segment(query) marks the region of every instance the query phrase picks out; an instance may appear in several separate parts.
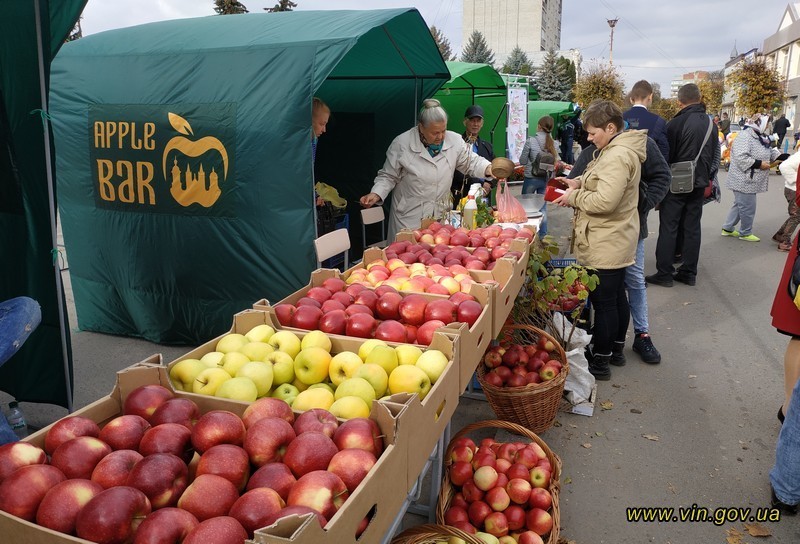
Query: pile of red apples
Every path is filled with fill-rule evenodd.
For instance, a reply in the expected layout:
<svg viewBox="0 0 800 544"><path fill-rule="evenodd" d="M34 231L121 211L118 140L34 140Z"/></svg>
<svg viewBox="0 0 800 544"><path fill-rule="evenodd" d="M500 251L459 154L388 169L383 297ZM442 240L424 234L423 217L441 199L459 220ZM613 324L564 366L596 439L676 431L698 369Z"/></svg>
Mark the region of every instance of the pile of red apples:
<svg viewBox="0 0 800 544"><path fill-rule="evenodd" d="M533 240L534 231L524 227L520 229L510 228L504 228L498 225L492 225L471 230L462 227L456 228L451 225L434 222L425 228L412 230L415 241L435 245L439 244L457 246L472 247L476 248L483 247L490 249L500 246L508 247L511 243L505 241L517 238L525 238L529 242Z"/></svg>
<svg viewBox="0 0 800 544"><path fill-rule="evenodd" d="M555 343L545 337L540 337L536 344L525 345L515 344L505 347L498 345L491 346L486 352L483 358L483 363L487 371L483 376L483 381L495 387L522 387L532 384L538 384L552 380L562 372L563 362L559 360L554 352L556 347Z"/></svg>

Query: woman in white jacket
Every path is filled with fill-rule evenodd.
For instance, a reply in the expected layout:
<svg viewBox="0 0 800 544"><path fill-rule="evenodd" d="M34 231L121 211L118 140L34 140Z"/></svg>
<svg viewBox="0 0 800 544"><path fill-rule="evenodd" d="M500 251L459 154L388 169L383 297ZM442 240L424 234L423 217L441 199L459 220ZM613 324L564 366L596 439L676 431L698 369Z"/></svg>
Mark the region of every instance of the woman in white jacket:
<svg viewBox="0 0 800 544"><path fill-rule="evenodd" d="M377 175L370 193L361 197L360 202L366 208L383 202L389 193L394 192L388 226L388 240L393 240L396 233L402 229L416 229L420 227L421 220L426 217L437 217L451 208L450 186L456 169L473 177L486 178L492 177L491 163L474 152L458 133L447 130L447 115L437 99L428 99L423 102L423 106L418 118L418 125L396 137L388 149L385 163Z"/></svg>
<svg viewBox="0 0 800 544"><path fill-rule="evenodd" d="M794 154L785 161L781 163L780 168L785 181L784 194L788 204L788 212L789 216L783 224L772 237L773 240L779 243L778 250L788 252L791 248L791 239L794 232L800 221L800 209L797 205L796 200L796 183L798 167L800 164L800 153L796 150Z"/></svg>

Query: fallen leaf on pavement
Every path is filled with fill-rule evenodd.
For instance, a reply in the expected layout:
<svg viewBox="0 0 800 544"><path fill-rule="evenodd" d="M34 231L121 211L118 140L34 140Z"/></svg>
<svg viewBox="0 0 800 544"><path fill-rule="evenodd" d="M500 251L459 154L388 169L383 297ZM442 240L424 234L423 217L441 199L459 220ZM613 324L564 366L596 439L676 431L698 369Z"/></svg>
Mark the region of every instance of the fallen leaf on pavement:
<svg viewBox="0 0 800 544"><path fill-rule="evenodd" d="M642 414L642 411L634 408L630 410L631 413L636 414Z"/></svg>
<svg viewBox="0 0 800 544"><path fill-rule="evenodd" d="M743 533L734 528L733 528L726 531L727 534L726 541L727 544L743 544L742 538L744 535Z"/></svg>
<svg viewBox="0 0 800 544"><path fill-rule="evenodd" d="M564 483L567 484L571 484L572 482L572 481L571 477L567 477L564 479Z"/></svg>
<svg viewBox="0 0 800 544"><path fill-rule="evenodd" d="M649 434L643 434L642 437L652 441L659 441L660 439L657 435Z"/></svg>
<svg viewBox="0 0 800 544"><path fill-rule="evenodd" d="M674 494L678 493L677 492L675 486L671 483L668 484L668 489Z"/></svg>
<svg viewBox="0 0 800 544"><path fill-rule="evenodd" d="M771 531L767 528L757 523L750 523L752 524L745 523L744 526L747 531L751 536L758 537L765 537L772 536Z"/></svg>
<svg viewBox="0 0 800 544"><path fill-rule="evenodd" d="M601 402L600 405L603 410L610 410L612 409L614 405L612 401L608 400L607 401Z"/></svg>
<svg viewBox="0 0 800 544"><path fill-rule="evenodd" d="M581 445L581 446L587 449L589 449L593 446L592 445L591 443L585 443Z"/></svg>
<svg viewBox="0 0 800 544"><path fill-rule="evenodd" d="M595 435L599 437L604 436L604 433L599 431L595 431Z"/></svg>

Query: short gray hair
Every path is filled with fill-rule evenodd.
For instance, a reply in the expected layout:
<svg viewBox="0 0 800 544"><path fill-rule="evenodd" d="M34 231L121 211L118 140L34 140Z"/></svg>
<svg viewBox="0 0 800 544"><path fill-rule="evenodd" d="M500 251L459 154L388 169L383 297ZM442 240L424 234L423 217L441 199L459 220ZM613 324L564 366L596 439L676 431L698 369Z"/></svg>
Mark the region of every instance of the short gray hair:
<svg viewBox="0 0 800 544"><path fill-rule="evenodd" d="M441 106L440 102L435 99L426 99L424 101L418 117L418 122L424 126L427 126L432 123L447 122L448 118L446 111Z"/></svg>
<svg viewBox="0 0 800 544"><path fill-rule="evenodd" d="M677 95L677 99L681 104L688 105L699 103L701 100L701 93L699 87L693 83L689 83L679 88Z"/></svg>

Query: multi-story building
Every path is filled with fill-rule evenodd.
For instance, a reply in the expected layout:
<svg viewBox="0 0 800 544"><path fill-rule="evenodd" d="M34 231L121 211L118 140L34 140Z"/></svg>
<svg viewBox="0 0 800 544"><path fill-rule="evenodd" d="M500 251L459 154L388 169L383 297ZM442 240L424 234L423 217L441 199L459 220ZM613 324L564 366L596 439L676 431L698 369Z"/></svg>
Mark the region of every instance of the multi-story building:
<svg viewBox="0 0 800 544"><path fill-rule="evenodd" d="M695 71L683 75L678 78L671 81L670 88L670 96L673 98L677 97L678 89L684 85L691 83L697 84L703 80L708 79L709 75L708 71Z"/></svg>
<svg viewBox="0 0 800 544"><path fill-rule="evenodd" d="M518 46L530 57L536 52L551 49L560 49L562 0L463 0L462 44L466 46L473 31L477 30L481 32L495 56L495 66L499 67L503 65L513 49Z"/></svg>
<svg viewBox="0 0 800 544"><path fill-rule="evenodd" d="M768 65L777 70L786 83L786 100L780 113L785 113L792 125L793 130L797 130L798 124L798 96L800 96L800 3L795 2L788 4L779 25L777 32L768 37L764 41L762 50Z"/></svg>

